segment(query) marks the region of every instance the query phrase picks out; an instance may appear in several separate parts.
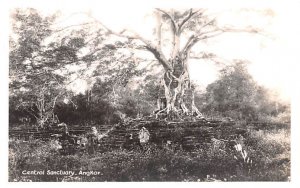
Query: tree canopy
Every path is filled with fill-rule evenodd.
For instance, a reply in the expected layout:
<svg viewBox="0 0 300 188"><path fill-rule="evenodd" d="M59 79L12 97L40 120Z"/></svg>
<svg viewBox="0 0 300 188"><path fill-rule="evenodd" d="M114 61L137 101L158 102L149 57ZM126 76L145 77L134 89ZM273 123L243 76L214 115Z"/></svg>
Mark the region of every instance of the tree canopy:
<svg viewBox="0 0 300 188"><path fill-rule="evenodd" d="M280 103L277 99L272 97L271 91L259 85L254 81L252 77L248 72L247 65L249 63L242 61L237 61L232 65L226 66L221 72L220 78L207 86L205 96L206 105L205 106L205 111L209 112L210 111L219 112L222 116L226 117L230 117L233 119L256 121L260 118L265 116L276 116L280 113L284 111L286 105Z"/></svg>

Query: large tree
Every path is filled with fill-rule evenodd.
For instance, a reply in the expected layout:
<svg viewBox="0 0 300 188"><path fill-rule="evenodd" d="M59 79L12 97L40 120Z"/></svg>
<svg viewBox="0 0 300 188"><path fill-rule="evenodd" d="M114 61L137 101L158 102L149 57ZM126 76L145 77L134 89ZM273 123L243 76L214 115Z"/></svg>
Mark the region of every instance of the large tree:
<svg viewBox="0 0 300 188"><path fill-rule="evenodd" d="M105 36L102 29L98 27L93 28L88 24L81 24L63 27L56 26L56 15L45 17L41 13L34 9L14 9L11 13L11 20L12 32L10 36L10 57L9 61L10 71L10 103L11 110L19 110L26 111L40 127L47 125L49 121L54 116L56 103L63 100L67 97L69 101L73 102L71 97L70 86L80 79L90 82L86 92L89 106L93 102L91 98L95 99L93 92L97 93L91 86L97 78L109 85L107 92L111 99L110 103L113 105L116 101L116 91L118 87L127 85L131 77L139 75L143 71L136 71L136 58L132 58L132 53L124 55L117 52L117 46L123 43L117 42L112 45L104 45L103 43ZM104 96L99 95L99 98Z"/></svg>
<svg viewBox="0 0 300 188"><path fill-rule="evenodd" d="M143 49L151 52L157 61L163 68L162 78L160 82L161 87L160 91L161 93L157 103L158 107L157 114L164 112L168 115L169 118L177 118L183 115L195 115L202 118L202 115L196 106L194 100L193 87L190 81L190 77L189 73L188 64L192 48L198 43L217 36L225 32L232 31L238 31L257 32L254 30L242 30L230 28L220 28L216 23L216 19L205 14L205 10L201 9L197 10L191 9L184 11L176 11L172 10L168 11L159 9L156 9L157 23L155 32L156 34L156 40L151 41L144 38L136 32L125 29L119 32L115 32L98 20L97 21L106 29L108 34L112 34L121 37L127 38L129 42L135 41L139 41L138 49ZM213 54L206 53L204 50L196 54L201 54L201 58L212 58ZM167 56L162 48L167 48L171 49L171 53ZM164 37L168 36L169 40L162 40L162 34ZM163 33L171 33L168 35ZM187 42L183 42L185 38Z"/></svg>
<svg viewBox="0 0 300 188"><path fill-rule="evenodd" d="M258 109L256 95L257 97L257 90L258 86L257 84L247 70L246 62L240 61L236 61L233 65L229 65L222 69L221 72L220 78L207 86L205 97L207 102L205 111L211 111L215 113L219 113L226 117L230 117L236 119L242 119L253 120L257 119L257 113ZM263 97L266 97L265 93Z"/></svg>
<svg viewBox="0 0 300 188"><path fill-rule="evenodd" d="M51 28L57 16L56 14L46 17L34 9L16 9L11 12L11 21L12 31L10 38L9 76L10 80L9 86L10 92L10 103L15 103L11 108L26 111L34 118L39 127L44 127L46 123L53 119L54 115L54 109L57 101L63 99L71 93L65 88L70 82L66 76L66 65L70 65L81 61L77 54L84 45L84 39L81 37L76 37L72 35L65 37L56 35L58 32Z"/></svg>

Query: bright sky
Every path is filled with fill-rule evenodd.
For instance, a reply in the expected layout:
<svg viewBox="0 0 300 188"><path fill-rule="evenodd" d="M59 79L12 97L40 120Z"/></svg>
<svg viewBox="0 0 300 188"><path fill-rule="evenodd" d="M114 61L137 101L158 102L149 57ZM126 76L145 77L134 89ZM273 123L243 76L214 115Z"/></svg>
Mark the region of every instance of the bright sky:
<svg viewBox="0 0 300 188"><path fill-rule="evenodd" d="M250 61L249 71L257 82L269 88L279 91L280 95L286 99L290 98L293 68L293 64L295 60L295 50L289 42L293 40L298 33L290 29L291 24L288 20L292 17L296 16L297 10L293 4L283 4L282 2L272 1L243 1L247 3L242 5L236 3L236 1L224 1L223 4L219 2L213 1L209 3L202 1L188 1L184 4L175 1L171 4L166 1L162 1L150 4L143 3L135 4L129 3L138 1L116 1L114 0L104 4L98 1L84 1L84 3L74 3L70 4L70 1L59 1L59 6L55 3L47 3L40 1L31 1L12 3L12 7L31 7L36 8L46 14L59 10L63 11L63 24L75 24L84 20L83 14L75 14L73 13L88 12L94 17L98 19L112 29L116 31L128 28L137 32L146 38L153 39L152 33L155 26L155 18L152 13L154 7L178 7L182 8L199 7L204 7L208 9L207 13L212 15L217 16L219 25L231 25L237 28L243 28L249 26L262 29L266 35L259 35L240 33L226 34L210 40L206 43L195 46L194 50L201 52L202 48L217 54L222 58L229 61L233 59L244 59ZM191 60L190 64L191 78L200 84L204 86L214 81L218 75L215 65L211 62L200 60ZM78 80L79 88L85 89L81 86L84 82Z"/></svg>

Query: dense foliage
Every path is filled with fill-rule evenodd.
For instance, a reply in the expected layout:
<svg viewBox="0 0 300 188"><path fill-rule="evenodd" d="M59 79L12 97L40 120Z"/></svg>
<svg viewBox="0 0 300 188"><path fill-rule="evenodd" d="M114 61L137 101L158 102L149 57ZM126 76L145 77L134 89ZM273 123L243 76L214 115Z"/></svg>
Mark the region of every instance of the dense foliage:
<svg viewBox="0 0 300 188"><path fill-rule="evenodd" d="M253 80L252 76L248 73L247 68L247 63L239 61L232 65L228 66L221 70L221 74L219 79L212 83L207 86L206 91L204 95L204 101L203 111L214 115L214 113L219 114L224 117L229 117L235 120L257 121L260 120L267 121L268 117L275 117L282 113L286 112L289 108L288 104L280 102L278 98L274 97L274 93L259 85ZM286 119L282 121L290 121Z"/></svg>

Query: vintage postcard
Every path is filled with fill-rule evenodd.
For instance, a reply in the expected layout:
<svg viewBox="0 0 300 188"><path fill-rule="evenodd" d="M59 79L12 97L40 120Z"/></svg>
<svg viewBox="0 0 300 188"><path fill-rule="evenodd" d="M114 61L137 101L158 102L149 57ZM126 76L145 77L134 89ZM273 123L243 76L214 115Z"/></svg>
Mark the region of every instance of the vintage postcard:
<svg viewBox="0 0 300 188"><path fill-rule="evenodd" d="M8 168L8 182L238 182L291 182L291 133L291 70L295 56L291 55L289 40L295 36L287 21L294 10L290 4L282 7L283 3L268 3L261 6L249 5L231 5L218 1L209 4L202 1L191 3L146 4L146 2L118 1L111 3L89 1L78 3L67 1L55 3L49 1L32 3L14 3L9 7L8 52L9 83Z"/></svg>

